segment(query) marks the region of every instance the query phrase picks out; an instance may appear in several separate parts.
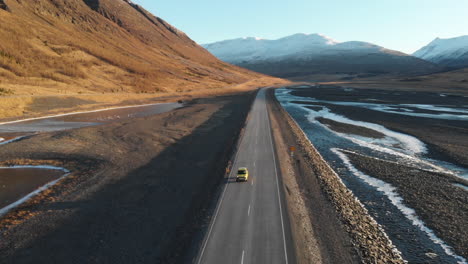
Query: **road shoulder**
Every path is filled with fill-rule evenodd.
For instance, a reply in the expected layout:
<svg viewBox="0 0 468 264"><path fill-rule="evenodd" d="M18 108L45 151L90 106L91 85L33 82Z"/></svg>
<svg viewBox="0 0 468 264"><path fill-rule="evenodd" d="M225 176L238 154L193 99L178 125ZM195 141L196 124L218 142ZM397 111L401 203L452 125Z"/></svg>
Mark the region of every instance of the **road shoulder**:
<svg viewBox="0 0 468 264"><path fill-rule="evenodd" d="M272 109L271 104L268 104L273 138L276 148L276 153L283 181L283 191L287 206L287 213L289 217L294 244L294 251L295 249L297 263L323 263L318 241L307 211L305 201L295 177L296 171L292 163L292 159L287 150L289 149L288 144L286 144L277 115L272 113Z"/></svg>

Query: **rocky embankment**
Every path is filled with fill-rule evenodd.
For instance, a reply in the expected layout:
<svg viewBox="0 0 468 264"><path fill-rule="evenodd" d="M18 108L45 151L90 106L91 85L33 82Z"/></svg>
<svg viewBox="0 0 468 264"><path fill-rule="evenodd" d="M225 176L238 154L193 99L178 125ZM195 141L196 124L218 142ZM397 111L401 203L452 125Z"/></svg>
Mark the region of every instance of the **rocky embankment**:
<svg viewBox="0 0 468 264"><path fill-rule="evenodd" d="M405 263L397 249L396 249L379 224L370 216L368 212L349 189L344 184L339 177L321 156L297 124L287 112L280 106L279 108L283 119L296 139L297 155L302 154L303 159L318 178L322 189L339 214L340 218L351 238L353 246L357 249L359 255L363 263ZM273 98L274 104L279 105L271 90L270 98Z"/></svg>

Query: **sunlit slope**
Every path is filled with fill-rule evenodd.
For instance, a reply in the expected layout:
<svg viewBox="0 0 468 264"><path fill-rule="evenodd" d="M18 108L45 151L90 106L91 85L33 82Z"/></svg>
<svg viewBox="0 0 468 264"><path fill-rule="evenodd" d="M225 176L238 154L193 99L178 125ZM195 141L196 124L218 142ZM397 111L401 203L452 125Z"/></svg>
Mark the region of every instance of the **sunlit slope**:
<svg viewBox="0 0 468 264"><path fill-rule="evenodd" d="M242 82L260 76L246 70L221 62L193 41L185 34L142 8L128 1L120 0L38 0L32 1L0 0L0 89L0 93L27 94L55 93L120 92L166 92L195 90L201 88L214 88Z"/></svg>

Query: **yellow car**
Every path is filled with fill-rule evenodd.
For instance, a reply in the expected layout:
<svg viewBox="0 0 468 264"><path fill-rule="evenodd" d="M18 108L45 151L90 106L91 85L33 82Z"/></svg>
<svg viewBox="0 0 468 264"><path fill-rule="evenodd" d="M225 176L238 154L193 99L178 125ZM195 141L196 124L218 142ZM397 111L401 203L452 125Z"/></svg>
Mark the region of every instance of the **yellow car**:
<svg viewBox="0 0 468 264"><path fill-rule="evenodd" d="M248 169L244 167L240 167L238 170L236 180L236 182L242 181L246 181L248 180L249 172L248 174Z"/></svg>

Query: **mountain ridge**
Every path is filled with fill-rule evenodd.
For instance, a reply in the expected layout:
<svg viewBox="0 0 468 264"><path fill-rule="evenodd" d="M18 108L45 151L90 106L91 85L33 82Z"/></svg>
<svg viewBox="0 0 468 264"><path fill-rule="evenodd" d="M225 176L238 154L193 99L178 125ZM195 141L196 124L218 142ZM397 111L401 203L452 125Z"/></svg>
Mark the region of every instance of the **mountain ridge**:
<svg viewBox="0 0 468 264"><path fill-rule="evenodd" d="M320 34L307 34L300 33L273 40L253 38L240 38L201 45L221 60L262 73L269 74L279 77L287 77L319 73L345 73L354 74L359 73L394 74L402 73L419 74L437 71L441 69L434 64L398 51L387 49L369 42L355 41L339 42Z"/></svg>
<svg viewBox="0 0 468 264"><path fill-rule="evenodd" d="M436 63L446 66L455 68L459 68L468 67L468 35L464 35L466 36L462 36L451 38L445 38L447 39L439 38L435 39L425 46L413 53L414 56Z"/></svg>

